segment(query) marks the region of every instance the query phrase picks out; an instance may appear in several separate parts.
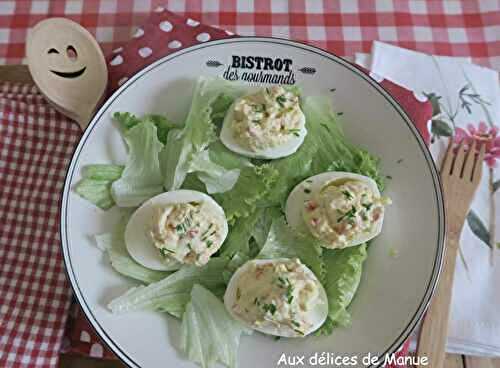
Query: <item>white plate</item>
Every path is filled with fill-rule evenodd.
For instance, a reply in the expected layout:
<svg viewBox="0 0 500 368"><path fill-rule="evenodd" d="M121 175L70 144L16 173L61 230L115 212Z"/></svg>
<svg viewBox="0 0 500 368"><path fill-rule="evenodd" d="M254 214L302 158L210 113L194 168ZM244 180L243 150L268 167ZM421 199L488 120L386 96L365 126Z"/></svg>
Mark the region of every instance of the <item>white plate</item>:
<svg viewBox="0 0 500 368"><path fill-rule="evenodd" d="M123 163L126 157L124 144L110 116L115 111L129 111L140 115L144 113L164 113L174 120L181 121L188 111L195 80L198 76L222 75L234 56L256 56L291 59L294 78L307 95L331 95L336 111L341 111L345 131L350 140L382 158L384 174L391 175L386 192L395 203L387 209L383 232L371 245L360 287L350 309L353 317L352 327L337 329L332 336L277 341L259 334L242 339L239 355L240 367L275 367L282 353L308 356L318 351L344 355L372 353L379 356L397 350L419 321L429 301L439 273L443 249L444 220L442 196L437 172L425 144L409 119L397 104L376 82L342 59L317 48L286 40L250 37L210 42L183 50L163 58L138 73L108 99L87 128L74 154L67 176L62 200L61 223L62 246L68 274L76 296L89 320L102 338L123 361L132 367L154 368L164 366L181 368L196 366L178 353L180 322L163 314L152 312L137 312L126 315L113 315L105 308L108 302L135 284L115 273L92 241L91 235L108 231L118 218L116 209L104 212L77 196L72 189L80 177L81 167L93 163ZM239 76L257 70L237 69ZM390 249L397 249L398 258L390 257Z"/></svg>

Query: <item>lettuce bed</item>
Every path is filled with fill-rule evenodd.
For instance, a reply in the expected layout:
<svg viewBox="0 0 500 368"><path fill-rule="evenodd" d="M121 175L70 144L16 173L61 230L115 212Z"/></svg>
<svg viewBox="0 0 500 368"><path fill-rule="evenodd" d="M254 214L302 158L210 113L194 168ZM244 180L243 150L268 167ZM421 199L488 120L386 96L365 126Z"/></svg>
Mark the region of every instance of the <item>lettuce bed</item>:
<svg viewBox="0 0 500 368"><path fill-rule="evenodd" d="M298 257L312 270L323 284L328 295L329 311L327 320L316 334L331 334L336 326L347 326L351 320L347 308L353 299L361 278L363 262L366 258L366 244L339 250L329 250L321 247L316 239L294 233L284 219L282 208L291 189L305 178L326 171L338 170L358 173L373 178L382 190L384 185L379 169L379 161L368 152L347 142L328 100L322 97L309 97L301 99L301 106L305 114L308 133L303 144L296 153L288 157L271 161L248 159L226 149L219 140L218 136L225 113L234 100L245 93L245 87L218 79L200 78L197 84L189 113L183 124L174 123L160 115L149 115L139 118L129 113L114 113L128 150L126 166L99 164L85 168L82 179L74 189L77 193L104 210L114 206L134 208L153 196L162 192L181 188L201 191L209 194L223 207L230 226L229 235L218 253L203 267L185 266L174 273L149 270L134 261L127 253L123 237L127 215L112 233L96 236L97 244L108 254L112 267L121 274L136 280L141 284L111 302L108 307L115 313L146 309L165 312L182 319L182 332L180 348L188 358L207 368L217 360L229 367L236 367L239 337L250 332L231 318L225 309L221 299L230 276L240 265L252 258Z"/></svg>

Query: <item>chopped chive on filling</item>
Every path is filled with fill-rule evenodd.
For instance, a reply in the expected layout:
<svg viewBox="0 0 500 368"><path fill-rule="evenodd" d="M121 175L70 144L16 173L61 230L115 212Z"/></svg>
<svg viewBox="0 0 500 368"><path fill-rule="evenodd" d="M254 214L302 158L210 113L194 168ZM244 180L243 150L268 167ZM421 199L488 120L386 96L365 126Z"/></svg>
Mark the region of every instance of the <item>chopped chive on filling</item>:
<svg viewBox="0 0 500 368"><path fill-rule="evenodd" d="M212 228L213 227L213 223L210 223L208 227L201 235L203 236L207 234Z"/></svg>
<svg viewBox="0 0 500 368"><path fill-rule="evenodd" d="M305 188L304 191L304 193L309 194L311 193L311 190L309 188Z"/></svg>
<svg viewBox="0 0 500 368"><path fill-rule="evenodd" d="M172 254L176 253L175 252L170 250L166 248L160 248L159 250L162 257L168 257L169 253Z"/></svg>
<svg viewBox="0 0 500 368"><path fill-rule="evenodd" d="M374 203L363 203L362 206L366 209L364 210L369 211L371 208L373 204Z"/></svg>
<svg viewBox="0 0 500 368"><path fill-rule="evenodd" d="M203 241L207 240L210 236L214 235L216 233L215 229L212 233L209 234L213 227L213 223L210 223L208 227L201 235L201 240Z"/></svg>
<svg viewBox="0 0 500 368"><path fill-rule="evenodd" d="M258 113L262 113L266 111L266 105L264 104L261 104L257 105L252 105L253 110Z"/></svg>
<svg viewBox="0 0 500 368"><path fill-rule="evenodd" d="M341 193L349 200L353 198L352 193L347 190L343 190Z"/></svg>
<svg viewBox="0 0 500 368"><path fill-rule="evenodd" d="M298 137L300 136L300 129L289 129L288 132L289 133L294 135Z"/></svg>
<svg viewBox="0 0 500 368"><path fill-rule="evenodd" d="M285 96L281 95L277 97L276 98L277 103L281 106L279 107L284 107L284 102L285 104L286 100Z"/></svg>
<svg viewBox="0 0 500 368"><path fill-rule="evenodd" d="M293 300L293 287L289 281L286 293L287 299L288 304L291 304Z"/></svg>
<svg viewBox="0 0 500 368"><path fill-rule="evenodd" d="M354 218L356 214L356 208L353 206L352 205L351 209L338 218L337 223L338 223L346 219L349 220L354 219Z"/></svg>
<svg viewBox="0 0 500 368"><path fill-rule="evenodd" d="M272 314L270 315L274 315L275 314L277 309L275 304L270 303L262 305L262 308L264 312L268 312Z"/></svg>
<svg viewBox="0 0 500 368"><path fill-rule="evenodd" d="M286 287L287 283L285 279L281 276L279 276L278 279L278 281L281 287Z"/></svg>
<svg viewBox="0 0 500 368"><path fill-rule="evenodd" d="M293 287L289 279L285 277L279 276L278 279L279 286L282 288L286 288L285 296L288 304L291 304L293 300Z"/></svg>

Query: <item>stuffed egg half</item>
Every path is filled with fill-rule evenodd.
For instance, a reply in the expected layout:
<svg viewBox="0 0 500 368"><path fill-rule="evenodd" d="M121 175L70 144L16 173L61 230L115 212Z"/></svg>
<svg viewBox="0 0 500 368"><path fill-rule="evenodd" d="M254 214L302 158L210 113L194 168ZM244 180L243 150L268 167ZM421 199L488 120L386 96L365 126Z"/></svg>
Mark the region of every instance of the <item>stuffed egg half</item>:
<svg viewBox="0 0 500 368"><path fill-rule="evenodd" d="M229 283L224 296L224 303L226 308L233 317L248 327L267 334L286 337L303 337L317 330L326 320L328 313L328 301L326 293L322 285L312 271L297 259L280 258L282 259L254 260L248 261L234 273Z"/></svg>
<svg viewBox="0 0 500 368"><path fill-rule="evenodd" d="M189 190L177 190L160 194L150 199L134 212L127 225L125 232L125 240L127 249L132 258L143 266L155 270L176 270L183 264L193 264L199 266L206 264L212 254L220 248L228 233L228 225L223 209L209 196L200 192Z"/></svg>
<svg viewBox="0 0 500 368"><path fill-rule="evenodd" d="M381 196L376 183L373 179L362 175L346 172L326 172L308 178L296 186L287 199L285 212L288 223L298 231L304 233L308 232L321 241L322 245L327 248L342 248L361 244L375 237L381 232L384 216L385 205L390 204L390 199Z"/></svg>
<svg viewBox="0 0 500 368"><path fill-rule="evenodd" d="M307 133L305 125L305 116L300 107L299 97L294 93L280 86L271 86L273 87L262 88L251 94L238 98L229 109L224 120L220 135L220 139L225 146L232 151L248 157L267 159L275 159L293 154L303 142Z"/></svg>

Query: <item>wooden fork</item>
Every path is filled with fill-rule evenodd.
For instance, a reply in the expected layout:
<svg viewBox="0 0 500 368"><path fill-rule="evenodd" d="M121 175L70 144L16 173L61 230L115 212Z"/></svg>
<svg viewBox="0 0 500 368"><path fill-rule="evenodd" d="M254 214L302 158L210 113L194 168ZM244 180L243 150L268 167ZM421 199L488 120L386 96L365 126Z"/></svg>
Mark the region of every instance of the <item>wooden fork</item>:
<svg viewBox="0 0 500 368"><path fill-rule="evenodd" d="M442 368L444 363L446 339L448 330L449 312L452 293L452 286L460 236L471 202L481 179L485 148L484 144L480 147L479 154L476 154L476 144L474 140L466 153L465 141L462 141L456 154L453 149L453 142L451 138L440 172L444 194L446 222L446 241L444 258L439 281L433 298L422 325L417 350L418 357L428 357L428 368Z"/></svg>

